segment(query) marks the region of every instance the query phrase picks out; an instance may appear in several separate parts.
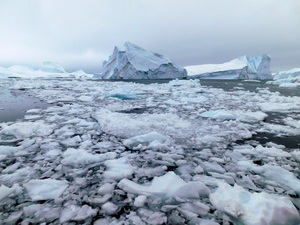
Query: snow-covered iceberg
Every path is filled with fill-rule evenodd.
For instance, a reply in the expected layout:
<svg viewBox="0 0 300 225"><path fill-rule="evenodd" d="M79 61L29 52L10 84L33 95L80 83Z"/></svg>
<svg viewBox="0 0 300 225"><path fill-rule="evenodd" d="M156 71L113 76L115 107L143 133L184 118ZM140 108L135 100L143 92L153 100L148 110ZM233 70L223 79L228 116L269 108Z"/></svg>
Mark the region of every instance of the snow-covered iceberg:
<svg viewBox="0 0 300 225"><path fill-rule="evenodd" d="M43 62L42 67L41 65L40 71L54 73L66 73L66 71L64 69L59 63L47 61L48 62Z"/></svg>
<svg viewBox="0 0 300 225"><path fill-rule="evenodd" d="M270 69L270 60L271 60L270 56L265 54L260 57L253 57L243 56L225 63L221 64L207 64L201 65L187 66L184 68L188 71L188 76L193 77L204 79L255 79L264 80L273 79Z"/></svg>
<svg viewBox="0 0 300 225"><path fill-rule="evenodd" d="M79 79L92 78L93 76L92 74L88 74L82 70L75 71L71 73L65 71L65 70L59 63L46 61L48 62L43 63L41 67L37 70L29 67L27 66L19 65L15 65L8 68L0 67L0 78L23 78L27 79L38 78L72 78Z"/></svg>
<svg viewBox="0 0 300 225"><path fill-rule="evenodd" d="M274 81L270 81L269 83L273 84L278 85L281 87L293 87L295 88L300 87L300 68L296 68L286 71L281 71L274 74Z"/></svg>
<svg viewBox="0 0 300 225"><path fill-rule="evenodd" d="M136 45L129 42L127 42L121 47L115 47L113 53L108 60L103 63L103 67L101 75L103 79L159 79L178 78L182 78L187 76L187 72L184 68L174 65L171 60L157 53L152 52L144 49Z"/></svg>

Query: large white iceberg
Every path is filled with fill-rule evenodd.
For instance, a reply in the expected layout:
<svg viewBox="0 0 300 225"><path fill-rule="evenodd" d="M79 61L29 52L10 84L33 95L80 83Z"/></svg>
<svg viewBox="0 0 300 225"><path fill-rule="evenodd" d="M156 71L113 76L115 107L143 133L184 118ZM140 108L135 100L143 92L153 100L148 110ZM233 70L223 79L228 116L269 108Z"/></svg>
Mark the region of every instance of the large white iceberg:
<svg viewBox="0 0 300 225"><path fill-rule="evenodd" d="M103 63L103 67L101 75L103 79L157 79L180 78L188 76L184 68L174 65L171 60L157 53L152 52L144 49L136 45L129 42L127 42L121 47L115 47L113 53L108 60Z"/></svg>
<svg viewBox="0 0 300 225"><path fill-rule="evenodd" d="M195 77L203 79L257 79L262 80L273 79L270 69L270 56L265 54L260 57L253 57L243 56L225 63L221 64L206 64L202 65L186 66L185 68L187 71L189 76Z"/></svg>

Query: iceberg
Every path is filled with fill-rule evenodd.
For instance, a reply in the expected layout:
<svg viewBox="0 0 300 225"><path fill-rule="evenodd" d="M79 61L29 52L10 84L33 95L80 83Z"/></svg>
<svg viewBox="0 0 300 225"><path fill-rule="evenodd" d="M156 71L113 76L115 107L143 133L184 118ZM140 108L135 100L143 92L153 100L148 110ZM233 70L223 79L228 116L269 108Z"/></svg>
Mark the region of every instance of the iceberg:
<svg viewBox="0 0 300 225"><path fill-rule="evenodd" d="M53 62L46 61L48 62L43 62L42 67L41 65L40 71L44 72L57 73L66 73L66 72L62 66L59 63Z"/></svg>
<svg viewBox="0 0 300 225"><path fill-rule="evenodd" d="M275 85L279 85L279 87L283 87L294 88L300 87L300 68L296 68L286 71L281 71L274 74L274 81L267 82Z"/></svg>
<svg viewBox="0 0 300 225"><path fill-rule="evenodd" d="M269 80L273 79L270 69L270 61L271 59L269 55L264 54L260 57L253 57L243 56L225 63L221 64L210 64L187 66L185 68L188 73L189 77L205 79L248 79Z"/></svg>
<svg viewBox="0 0 300 225"><path fill-rule="evenodd" d="M108 60L103 63L103 69L102 67L101 77L104 79L161 79L182 78L187 76L186 70L184 68L174 65L171 60L157 53L152 52L144 49L136 45L129 42L126 42L123 47L115 47L113 53Z"/></svg>

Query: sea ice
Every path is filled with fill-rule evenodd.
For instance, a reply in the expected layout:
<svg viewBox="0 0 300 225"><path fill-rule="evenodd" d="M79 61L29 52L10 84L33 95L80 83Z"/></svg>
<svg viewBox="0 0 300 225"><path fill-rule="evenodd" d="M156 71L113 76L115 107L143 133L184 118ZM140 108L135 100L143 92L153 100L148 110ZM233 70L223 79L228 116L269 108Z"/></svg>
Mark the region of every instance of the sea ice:
<svg viewBox="0 0 300 225"><path fill-rule="evenodd" d="M300 222L300 216L298 211L288 197L284 197L276 195L269 194L265 192L257 193L251 193L236 184L232 187L226 183L219 181L218 183L218 187L215 192L211 193L209 198L214 207L228 214L232 218L233 222L237 224L241 223L249 225L255 225L259 224L264 225L280 224L283 225L292 224L296 224Z"/></svg>
<svg viewBox="0 0 300 225"><path fill-rule="evenodd" d="M123 144L127 146L134 147L140 144L145 145L149 145L153 142L155 141L161 143L163 143L167 141L168 139L163 135L159 133L155 132L152 132L147 134L141 135L140 135L127 139L123 141Z"/></svg>
<svg viewBox="0 0 300 225"><path fill-rule="evenodd" d="M112 97L121 99L126 100L131 100L140 98L135 94L136 93L131 92L128 90L120 89L116 89L118 90L114 90L106 94L106 97Z"/></svg>
<svg viewBox="0 0 300 225"><path fill-rule="evenodd" d="M122 178L129 177L133 174L134 170L134 169L126 157L123 158L121 158L109 160L105 161L104 165L105 164L107 168L104 172L103 174L104 178L117 180L121 180Z"/></svg>
<svg viewBox="0 0 300 225"><path fill-rule="evenodd" d="M22 190L22 188L18 185L20 184L14 184L11 188L7 187L8 186L2 185L0 187L0 201L5 198L10 196L11 195L17 194L21 192Z"/></svg>
<svg viewBox="0 0 300 225"><path fill-rule="evenodd" d="M92 154L83 149L79 149L69 148L63 153L63 157L62 164L67 165L82 165L94 163L110 159L114 159L117 155L116 153L112 152L110 152L102 154Z"/></svg>
<svg viewBox="0 0 300 225"><path fill-rule="evenodd" d="M203 117L215 119L226 120L232 120L236 119L236 116L229 112L225 110L217 110L215 111L207 111L203 113L200 114L201 117Z"/></svg>
<svg viewBox="0 0 300 225"><path fill-rule="evenodd" d="M29 137L38 136L47 136L51 134L52 133L55 126L47 124L42 121L37 121L35 122L18 122L8 126L5 126L0 132L0 138L2 134L3 135L11 135L18 139L21 139Z"/></svg>
<svg viewBox="0 0 300 225"><path fill-rule="evenodd" d="M208 188L201 182L189 182L187 183L183 180L177 175L173 172L169 172L164 175L159 177L154 177L150 184L144 185L137 184L127 179L123 179L118 183L118 187L119 187L127 192L141 195L152 196L150 195L165 197L169 197L192 198L199 198L200 195L207 195L209 192Z"/></svg>
<svg viewBox="0 0 300 225"><path fill-rule="evenodd" d="M24 186L32 200L35 201L41 200L56 199L63 193L68 186L68 183L65 181L50 179L45 179L37 180L39 179L34 179L24 184Z"/></svg>

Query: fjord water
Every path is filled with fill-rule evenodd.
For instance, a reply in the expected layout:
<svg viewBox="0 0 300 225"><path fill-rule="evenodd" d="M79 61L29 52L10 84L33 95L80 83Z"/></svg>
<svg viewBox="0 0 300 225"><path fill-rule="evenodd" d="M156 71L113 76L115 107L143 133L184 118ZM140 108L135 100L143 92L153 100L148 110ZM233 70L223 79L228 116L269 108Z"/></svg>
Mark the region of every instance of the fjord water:
<svg viewBox="0 0 300 225"><path fill-rule="evenodd" d="M1 90L0 91L0 122L4 122L15 121L15 120L23 118L27 110L35 108L44 108L50 105L46 103L41 101L37 98L33 96L28 94L26 91L18 90L10 90L5 88Z"/></svg>

